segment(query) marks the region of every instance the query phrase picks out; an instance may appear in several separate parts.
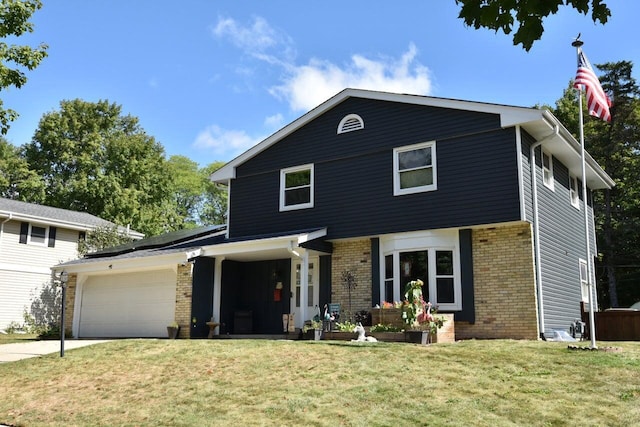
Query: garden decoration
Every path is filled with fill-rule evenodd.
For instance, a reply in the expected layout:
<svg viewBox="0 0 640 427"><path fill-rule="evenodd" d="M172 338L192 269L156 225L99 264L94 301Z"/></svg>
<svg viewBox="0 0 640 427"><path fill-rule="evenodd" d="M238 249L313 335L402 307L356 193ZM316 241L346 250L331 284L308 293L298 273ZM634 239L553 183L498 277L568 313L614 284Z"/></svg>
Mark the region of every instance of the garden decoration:
<svg viewBox="0 0 640 427"><path fill-rule="evenodd" d="M418 342L425 343L430 340L430 335L436 334L438 329L442 327L445 320L435 316L431 313L432 307L432 303L424 301L422 289L424 282L419 279L408 282L405 288L404 300L402 304L402 317L405 323L410 329L406 331L408 339L415 340L415 337L410 337L412 331L423 332Z"/></svg>
<svg viewBox="0 0 640 427"><path fill-rule="evenodd" d="M358 338L354 340L351 341L355 342L377 342L377 338L370 336L365 336L365 330L361 323L358 323L353 330L353 332L358 334Z"/></svg>
<svg viewBox="0 0 640 427"><path fill-rule="evenodd" d="M348 293L349 313L349 320L354 320L351 318L352 310L352 292L357 286L357 280L355 274L350 271L346 270L342 272L342 278L343 286L347 289Z"/></svg>

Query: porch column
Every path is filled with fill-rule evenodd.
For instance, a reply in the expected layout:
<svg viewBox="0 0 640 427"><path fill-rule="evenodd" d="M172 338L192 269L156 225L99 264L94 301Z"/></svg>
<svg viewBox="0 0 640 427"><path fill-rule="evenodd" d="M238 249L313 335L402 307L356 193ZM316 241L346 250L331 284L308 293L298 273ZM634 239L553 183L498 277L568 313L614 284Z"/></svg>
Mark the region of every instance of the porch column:
<svg viewBox="0 0 640 427"><path fill-rule="evenodd" d="M301 255L300 288L300 319L296 323L302 326L304 325L304 321L307 320L307 312L308 290L308 281L309 261L309 257L308 253L305 249Z"/></svg>
<svg viewBox="0 0 640 427"><path fill-rule="evenodd" d="M224 256L216 256L214 266L213 289L213 307L212 314L213 318L216 322L220 322L221 318L220 316L221 312L221 289L222 267L222 263L225 258ZM215 329L214 335L219 335L220 331L220 327Z"/></svg>

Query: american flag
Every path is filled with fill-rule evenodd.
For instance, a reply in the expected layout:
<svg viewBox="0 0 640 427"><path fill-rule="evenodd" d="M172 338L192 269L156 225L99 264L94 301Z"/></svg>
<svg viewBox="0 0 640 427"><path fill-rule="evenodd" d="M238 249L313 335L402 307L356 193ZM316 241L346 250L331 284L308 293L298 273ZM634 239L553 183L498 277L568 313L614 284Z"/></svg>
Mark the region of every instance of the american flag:
<svg viewBox="0 0 640 427"><path fill-rule="evenodd" d="M578 68L574 85L575 88L580 89L583 85L586 89L586 96L589 114L593 116L601 118L603 120L610 122L611 118L609 107L611 106L611 101L604 91L588 60L580 48L578 54Z"/></svg>

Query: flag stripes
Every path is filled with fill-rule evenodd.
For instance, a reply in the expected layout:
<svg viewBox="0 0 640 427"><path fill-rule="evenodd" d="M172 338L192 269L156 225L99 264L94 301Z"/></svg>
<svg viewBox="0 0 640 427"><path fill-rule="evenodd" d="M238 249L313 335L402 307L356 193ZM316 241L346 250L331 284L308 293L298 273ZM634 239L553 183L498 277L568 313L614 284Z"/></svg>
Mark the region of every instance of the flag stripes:
<svg viewBox="0 0 640 427"><path fill-rule="evenodd" d="M586 90L586 97L589 114L609 122L611 121L611 117L609 108L611 105L611 101L604 91L588 60L580 48L578 54L578 68L574 85L575 88L580 89L583 85Z"/></svg>

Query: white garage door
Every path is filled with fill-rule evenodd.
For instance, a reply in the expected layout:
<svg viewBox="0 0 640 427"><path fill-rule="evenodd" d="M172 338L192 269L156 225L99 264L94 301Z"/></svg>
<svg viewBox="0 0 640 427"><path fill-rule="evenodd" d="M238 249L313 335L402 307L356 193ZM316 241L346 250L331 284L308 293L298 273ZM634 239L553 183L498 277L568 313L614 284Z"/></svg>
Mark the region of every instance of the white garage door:
<svg viewBox="0 0 640 427"><path fill-rule="evenodd" d="M166 327L174 320L176 289L176 273L171 270L89 277L82 287L81 305L78 337L167 337Z"/></svg>

